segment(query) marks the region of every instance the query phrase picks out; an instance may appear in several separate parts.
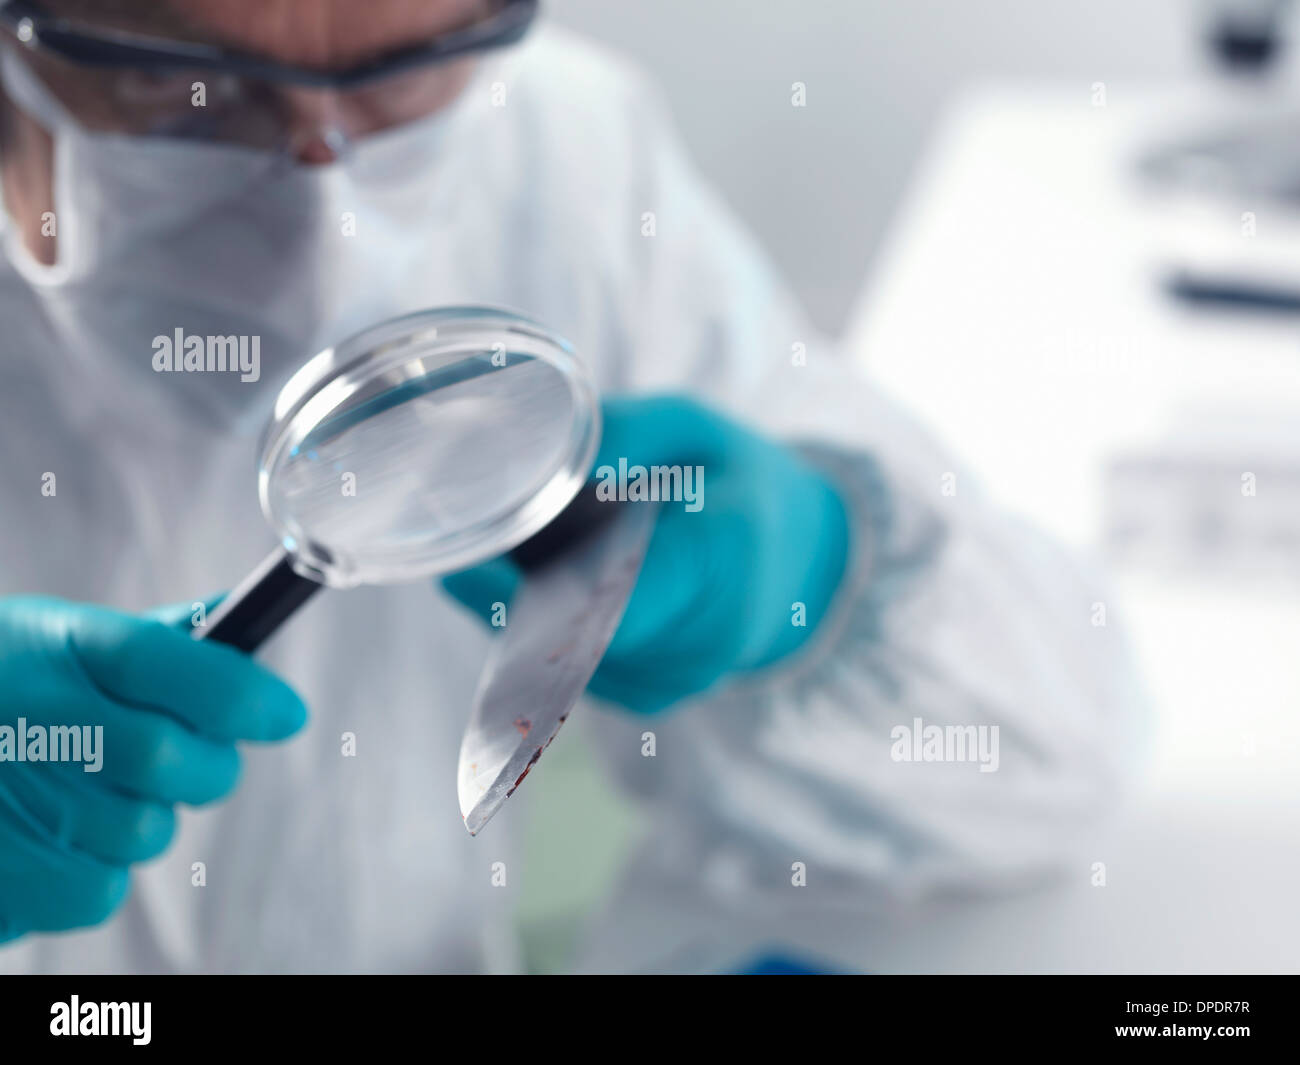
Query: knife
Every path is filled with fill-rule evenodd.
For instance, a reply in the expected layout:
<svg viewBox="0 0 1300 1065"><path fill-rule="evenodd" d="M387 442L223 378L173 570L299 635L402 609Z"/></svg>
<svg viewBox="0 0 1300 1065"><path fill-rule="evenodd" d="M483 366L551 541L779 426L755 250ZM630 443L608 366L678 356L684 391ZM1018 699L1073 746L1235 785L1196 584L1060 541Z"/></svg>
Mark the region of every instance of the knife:
<svg viewBox="0 0 1300 1065"><path fill-rule="evenodd" d="M592 677L619 624L641 568L658 509L658 504L598 502L589 483L566 515L571 521L586 514L586 533L572 540L572 529L556 529L556 537L567 541L559 552L541 542L524 545L537 550L513 555L525 573L509 607L506 626L494 639L479 682L459 756L458 791L461 812L470 835L476 835L525 778L558 731Z"/></svg>

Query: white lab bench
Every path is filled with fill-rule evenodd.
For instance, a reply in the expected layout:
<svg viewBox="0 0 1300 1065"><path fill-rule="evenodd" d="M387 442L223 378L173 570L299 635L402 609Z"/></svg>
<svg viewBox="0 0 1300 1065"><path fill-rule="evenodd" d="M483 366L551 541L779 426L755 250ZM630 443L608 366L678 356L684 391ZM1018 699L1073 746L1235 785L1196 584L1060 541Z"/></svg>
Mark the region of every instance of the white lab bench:
<svg viewBox="0 0 1300 1065"><path fill-rule="evenodd" d="M1096 552L1105 528L1105 464L1117 455L1160 446L1172 424L1223 410L1263 422L1300 424L1300 316L1223 314L1175 305L1156 283L1162 265L1200 254L1238 260L1244 270L1292 252L1300 285L1300 222L1269 204L1157 200L1134 176L1132 161L1154 138L1171 135L1182 114L1201 121L1207 113L1193 92L1109 90L1107 106L1094 107L1088 85L1060 89L994 88L971 93L950 111L878 258L847 341L875 383L919 416L978 477L992 497L1081 551ZM1293 971L1300 969L1300 772L1300 557L1292 557L1290 573L1174 574L1125 569L1111 575L1116 612L1130 630L1159 724L1153 765L1124 819L1097 851L1107 862L1107 887L1074 886L991 903L945 907L913 925L894 923L867 931L862 947L875 970L1172 972ZM1223 483L1223 506L1248 506L1235 473ZM1243 235L1242 215L1250 211L1261 240Z"/></svg>

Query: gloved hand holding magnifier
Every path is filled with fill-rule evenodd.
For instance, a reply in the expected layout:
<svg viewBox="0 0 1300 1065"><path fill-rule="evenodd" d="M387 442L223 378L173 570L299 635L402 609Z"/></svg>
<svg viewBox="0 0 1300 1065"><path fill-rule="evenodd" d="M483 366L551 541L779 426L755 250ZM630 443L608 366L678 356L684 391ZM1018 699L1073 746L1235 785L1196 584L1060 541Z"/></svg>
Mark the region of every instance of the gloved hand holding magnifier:
<svg viewBox="0 0 1300 1065"><path fill-rule="evenodd" d="M194 635L252 652L319 587L411 581L462 570L517 548L516 557L541 559L602 520L609 509L581 490L600 438L600 414L596 390L588 372L566 342L526 319L493 308L452 308L426 311L383 322L315 356L281 391L263 442L257 487L263 512L282 544L194 630Z"/></svg>

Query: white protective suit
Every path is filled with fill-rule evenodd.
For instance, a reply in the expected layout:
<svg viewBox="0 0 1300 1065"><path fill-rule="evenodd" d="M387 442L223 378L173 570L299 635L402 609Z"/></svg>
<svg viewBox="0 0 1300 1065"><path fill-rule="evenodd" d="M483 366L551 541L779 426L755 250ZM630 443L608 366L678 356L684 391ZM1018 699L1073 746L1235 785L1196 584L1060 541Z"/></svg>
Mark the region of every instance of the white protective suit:
<svg viewBox="0 0 1300 1065"><path fill-rule="evenodd" d="M751 923L753 944L783 944L781 921L853 921L857 908L934 889L1012 884L1060 864L1074 835L1106 805L1127 752L1135 705L1115 630L1090 624L1096 593L1054 549L983 502L970 478L864 384L799 315L759 251L691 170L651 89L620 62L548 28L518 48L487 59L458 105L429 132L437 152L424 192L432 228L391 278L339 265L338 294L366 287L358 314L375 316L426 306L484 302L518 309L572 339L605 390L686 390L776 435L809 442L843 487L855 515L854 565L831 618L795 658L653 720L594 705L578 712L617 776L648 804L654 830L626 889L673 900L662 919L695 929L712 912ZM430 583L319 594L261 653L313 710L306 732L284 744L249 750L242 782L230 802L183 814L177 839L162 858L136 870L129 902L101 929L27 938L0 949L0 971L327 971L509 968L517 964L509 919L523 880L492 886L492 863L515 862L516 800L475 840L466 835L456 805L455 758L488 637L481 624ZM0 594L45 593L133 610L200 597L236 583L273 545L255 502L255 425L292 365L264 365L261 382L240 388L241 412L196 413L185 392L200 383L152 373L149 350L108 351L66 327L57 296L31 286L26 272L0 264L0 453ZM893 762L890 729L914 720L1000 725L1000 769ZM599 968L671 966L666 925L622 918L617 897L589 958ZM231 264L193 259L175 271L184 285ZM643 730L656 730L658 757L641 757ZM791 887L793 862L806 863L808 887ZM341 757L342 733L356 734L357 757ZM57 473L57 496L41 496L43 473ZM205 862L207 886L192 887L192 863ZM947 473L956 473L956 495L941 491Z"/></svg>

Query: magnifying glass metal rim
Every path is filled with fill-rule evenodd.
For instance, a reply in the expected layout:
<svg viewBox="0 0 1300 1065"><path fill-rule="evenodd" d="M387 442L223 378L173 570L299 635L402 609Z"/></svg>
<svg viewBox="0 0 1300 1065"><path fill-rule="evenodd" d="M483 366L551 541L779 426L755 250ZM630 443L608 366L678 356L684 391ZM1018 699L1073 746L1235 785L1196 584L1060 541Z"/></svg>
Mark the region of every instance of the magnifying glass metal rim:
<svg viewBox="0 0 1300 1065"><path fill-rule="evenodd" d="M546 526L580 490L599 443L601 427L598 396L594 380L569 343L534 321L509 309L484 306L457 306L423 311L380 322L319 353L292 377L282 391L271 420L263 434L258 481L259 498L264 515L281 540L296 571L334 588L405 582L462 570L508 551ZM555 467L529 492L480 521L444 538L435 552L423 547L389 551L384 561L400 574L390 577L374 562L385 553L374 552L369 564L340 559L327 543L319 543L289 514L276 507L270 481L286 452L298 446L365 384L415 358L436 355L439 344L454 353L460 333L486 331L499 333L506 343L501 369L522 358L542 360L555 368L568 388L576 415Z"/></svg>
<svg viewBox="0 0 1300 1065"><path fill-rule="evenodd" d="M282 544L236 587L192 634L199 639L213 639L251 653L321 586L346 587L359 583L396 583L457 571L509 552L526 566L552 555L607 520L610 508L600 505L592 491L582 491L601 436L600 406L594 380L569 343L532 320L510 309L487 306L458 306L432 309L385 320L313 356L282 388L261 443L259 469L259 495L267 519L282 537ZM286 432L314 399L363 365L370 368L365 380L377 379L375 358L391 343L393 356L377 364L391 369L414 355L420 341L436 340L438 327L491 328L530 342L528 354L556 366L572 393L576 413L565 457L538 491L484 523L480 535L455 552L444 551L435 562L412 566L395 580L377 580L360 570L353 580L343 579L331 560L327 546L296 539L280 527L268 502L270 471L275 467L266 461L294 435ZM322 407L337 409L338 403L323 402Z"/></svg>

